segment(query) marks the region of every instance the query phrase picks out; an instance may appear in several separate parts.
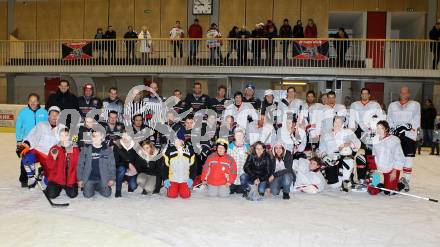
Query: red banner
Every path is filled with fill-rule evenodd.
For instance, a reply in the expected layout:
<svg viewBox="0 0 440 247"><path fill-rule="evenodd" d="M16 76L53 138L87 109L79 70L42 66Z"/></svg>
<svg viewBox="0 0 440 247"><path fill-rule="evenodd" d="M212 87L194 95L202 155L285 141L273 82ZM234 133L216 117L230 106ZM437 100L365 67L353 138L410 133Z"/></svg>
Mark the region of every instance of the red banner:
<svg viewBox="0 0 440 247"><path fill-rule="evenodd" d="M62 44L62 51L63 59L66 60L87 59L89 59L93 57L92 52L92 46L91 42L88 42L84 41L82 42L67 42Z"/></svg>

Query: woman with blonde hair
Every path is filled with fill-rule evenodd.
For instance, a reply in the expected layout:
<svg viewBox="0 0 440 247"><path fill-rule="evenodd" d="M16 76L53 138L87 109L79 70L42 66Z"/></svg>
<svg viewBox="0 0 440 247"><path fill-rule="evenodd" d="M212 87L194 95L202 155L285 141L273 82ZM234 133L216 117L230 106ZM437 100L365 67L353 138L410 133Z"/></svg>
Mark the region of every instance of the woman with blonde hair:
<svg viewBox="0 0 440 247"><path fill-rule="evenodd" d="M152 38L150 33L148 30L147 26L143 25L145 26L142 26L142 29L138 36L138 38L140 41L139 50L141 54L142 64L144 64L145 65L150 53L154 52L153 51L152 42Z"/></svg>
<svg viewBox="0 0 440 247"><path fill-rule="evenodd" d="M160 190L162 183L162 179L163 157L158 156L159 151L155 148L154 143L148 140L146 140L141 143L141 149L138 150L135 161L135 166L138 173L137 178L137 183L140 188L142 188L142 194L146 195L149 193L157 194Z"/></svg>

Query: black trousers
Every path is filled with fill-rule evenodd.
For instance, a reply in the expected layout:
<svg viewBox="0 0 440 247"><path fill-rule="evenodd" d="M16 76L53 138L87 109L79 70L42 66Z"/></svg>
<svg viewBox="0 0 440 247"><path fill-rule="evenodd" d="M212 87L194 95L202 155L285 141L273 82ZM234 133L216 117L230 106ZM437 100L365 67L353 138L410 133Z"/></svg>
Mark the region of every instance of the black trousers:
<svg viewBox="0 0 440 247"><path fill-rule="evenodd" d="M65 186L49 181L47 186L46 190L48 194L49 198L53 199L59 196L62 190L64 189L66 193L69 198L75 198L78 194L78 189L77 185L75 185L72 187Z"/></svg>

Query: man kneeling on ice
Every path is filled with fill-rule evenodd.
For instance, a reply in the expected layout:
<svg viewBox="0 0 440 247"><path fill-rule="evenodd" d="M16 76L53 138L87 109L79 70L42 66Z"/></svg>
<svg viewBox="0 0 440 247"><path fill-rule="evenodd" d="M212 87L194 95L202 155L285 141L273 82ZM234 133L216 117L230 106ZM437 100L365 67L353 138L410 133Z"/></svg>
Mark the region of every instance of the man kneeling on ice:
<svg viewBox="0 0 440 247"><path fill-rule="evenodd" d="M292 167L296 174L296 181L293 187L295 191L297 191L311 194L315 194L324 190L326 182L324 177L321 172L321 161L318 157L314 157L309 159L300 158L299 160L294 160Z"/></svg>

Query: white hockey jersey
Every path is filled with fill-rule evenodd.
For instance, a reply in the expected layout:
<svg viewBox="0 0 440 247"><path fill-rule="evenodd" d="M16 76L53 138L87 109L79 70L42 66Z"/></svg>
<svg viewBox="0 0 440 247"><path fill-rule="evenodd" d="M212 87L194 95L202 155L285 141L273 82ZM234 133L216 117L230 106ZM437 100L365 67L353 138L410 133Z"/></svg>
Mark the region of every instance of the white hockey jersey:
<svg viewBox="0 0 440 247"><path fill-rule="evenodd" d="M415 101L409 100L406 104L402 104L398 101L393 102L389 104L388 111L388 116L387 120L391 128L395 128L400 125L411 124L413 130L405 131L405 136L415 141L416 141L417 137L417 129L420 128L421 112L419 103Z"/></svg>
<svg viewBox="0 0 440 247"><path fill-rule="evenodd" d="M405 161L405 157L401 147L400 139L394 135L390 135L379 141L373 144L373 153L378 170L383 173L387 173L394 169L401 170Z"/></svg>
<svg viewBox="0 0 440 247"><path fill-rule="evenodd" d="M324 109L324 105L320 103L315 103L310 106L308 104L304 104L304 108L301 112L302 117L309 126L308 133L309 131L309 137L312 139L316 139L318 138L320 134L319 129L321 125L322 115Z"/></svg>
<svg viewBox="0 0 440 247"><path fill-rule="evenodd" d="M286 126L283 126L277 130L277 136L276 141L281 142L286 149L292 152L294 147L295 143L300 142L298 146L298 152L304 152L307 142L307 138L306 133L303 129L299 128L296 129L295 133L289 132Z"/></svg>
<svg viewBox="0 0 440 247"><path fill-rule="evenodd" d="M303 190L307 188L307 187L312 186L317 189L313 192L319 192L324 190L326 182L325 179L320 171L316 172L310 170L309 165L309 160L301 158L301 159L293 161L293 165L292 167L296 174L296 180L293 186L293 190L295 191L308 192Z"/></svg>
<svg viewBox="0 0 440 247"><path fill-rule="evenodd" d="M335 116L341 116L346 118L346 123L348 116L348 112L345 106L341 104L335 104L334 106L326 105L324 105L322 109L320 125L318 127L320 135L324 135L326 133L330 132L333 126L333 120Z"/></svg>
<svg viewBox="0 0 440 247"><path fill-rule="evenodd" d="M245 102L243 102L241 106L239 108L234 104L230 104L225 110L223 114L223 119L226 119L227 116L232 116L234 117L234 121L237 123L237 127L241 128L246 129L248 121L248 116L249 116L254 120L252 121L256 121L258 120L258 116L257 112L252 105L252 104Z"/></svg>
<svg viewBox="0 0 440 247"><path fill-rule="evenodd" d="M351 104L349 112L349 129L356 130L358 126L364 132L374 129L378 121L385 120L386 116L380 105L375 101L370 101L366 104L364 104L360 101L356 101Z"/></svg>
<svg viewBox="0 0 440 247"><path fill-rule="evenodd" d="M23 140L30 143L30 149L34 149L47 155L51 147L59 143L59 133L60 129L65 128L65 126L60 124L53 128L48 121L44 121L46 122L41 122L36 125L29 133L27 137Z"/></svg>
<svg viewBox="0 0 440 247"><path fill-rule="evenodd" d="M348 129L343 129L336 133L332 131L324 134L321 136L318 151L321 158L326 155L331 156L329 157L333 159L338 155L339 151L339 147L345 144L350 144L350 147L355 151L360 148L361 144L360 140L356 136L352 130Z"/></svg>
<svg viewBox="0 0 440 247"><path fill-rule="evenodd" d="M300 117L300 113L304 108L304 101L300 99L295 99L290 102L289 103L286 99L282 99L279 103L278 105L277 114L277 119L278 123L284 125L286 124L287 116L292 114L296 114L297 119L298 118L298 122L300 122L303 120L299 118Z"/></svg>
<svg viewBox="0 0 440 247"><path fill-rule="evenodd" d="M274 141L276 137L276 133L274 128L272 124L265 123L261 128L257 128L257 121L252 121L254 122L249 123L246 130L246 136L247 142L251 145L258 141L260 141L264 143L265 144L272 144Z"/></svg>

